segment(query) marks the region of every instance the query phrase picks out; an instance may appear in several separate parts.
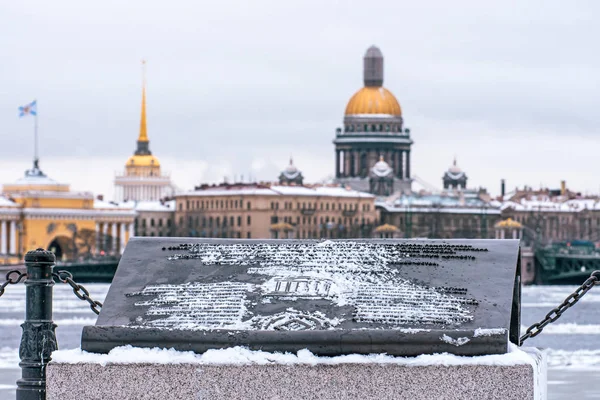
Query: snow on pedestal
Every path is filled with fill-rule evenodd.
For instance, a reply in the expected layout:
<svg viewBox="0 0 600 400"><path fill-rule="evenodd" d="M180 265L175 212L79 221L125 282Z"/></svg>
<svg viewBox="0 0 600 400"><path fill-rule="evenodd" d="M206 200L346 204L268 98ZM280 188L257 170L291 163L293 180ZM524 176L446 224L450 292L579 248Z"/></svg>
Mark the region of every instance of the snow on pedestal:
<svg viewBox="0 0 600 400"><path fill-rule="evenodd" d="M178 398L227 399L347 399L397 399L401 398L422 399L440 398L449 399L546 399L546 362L544 353L532 348L521 349L513 345L507 354L465 357L448 354L423 355L416 357L394 357L384 354L359 355L355 354L332 357L319 357L305 349L296 354L255 351L240 347L208 351L202 354L155 348L118 347L106 354L88 353L79 349L55 351L47 371L47 398L64 400L85 398L92 399L143 398L148 399Z"/></svg>

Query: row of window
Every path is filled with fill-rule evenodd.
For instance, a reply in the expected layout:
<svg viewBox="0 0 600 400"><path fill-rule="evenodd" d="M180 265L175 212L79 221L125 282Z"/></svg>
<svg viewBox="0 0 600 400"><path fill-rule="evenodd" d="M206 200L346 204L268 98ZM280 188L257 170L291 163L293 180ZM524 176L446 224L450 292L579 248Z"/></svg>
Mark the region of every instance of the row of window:
<svg viewBox="0 0 600 400"><path fill-rule="evenodd" d="M345 132L364 132L362 131L369 132L402 132L401 124L351 124L349 125L345 125ZM408 129L404 131L408 134Z"/></svg>
<svg viewBox="0 0 600 400"><path fill-rule="evenodd" d="M302 217L296 216L295 222L293 216L284 216L283 218L276 216L271 216L271 224L275 224L281 221L286 223L300 225L310 225L312 224L317 225L319 222L321 225L330 223L335 224L336 220L335 218L323 217L318 218L316 217ZM352 224L357 225L359 224L359 218L355 218L353 223L353 218L344 218L338 217L337 222L338 226L347 226ZM367 224L371 224L371 218L361 218L360 220L362 225Z"/></svg>
<svg viewBox="0 0 600 400"><path fill-rule="evenodd" d="M223 200L216 199L206 200L197 200L189 199L185 201L186 210L201 209L242 209L244 206L244 202L241 200L235 200L231 199ZM182 200L179 204L179 211L183 211L184 202ZM246 202L246 209L251 210L251 202Z"/></svg>
<svg viewBox="0 0 600 400"><path fill-rule="evenodd" d="M150 227L154 227L156 226L161 227L165 226L169 228L171 227L171 219L169 218L160 218L156 220L153 218L142 218L141 221L141 226L145 228L149 225ZM136 218L136 224L138 220Z"/></svg>
<svg viewBox="0 0 600 400"><path fill-rule="evenodd" d="M190 216L187 219L187 228L197 227L195 228L202 227L231 227L236 226L236 222L238 227L242 227L242 217L237 215L237 218L233 216L227 217L204 217L200 218L199 216L194 217ZM182 227L184 226L185 220L182 215L179 219L179 226ZM249 214L246 218L246 225L249 226L251 225L251 217Z"/></svg>
<svg viewBox="0 0 600 400"><path fill-rule="evenodd" d="M304 203L296 202L296 210L317 210L318 207L321 210L329 211L330 209L335 212L336 208L336 204L337 204L337 210L341 211L343 208L343 211L356 211L358 208L358 204L346 203L320 203L315 202L311 203L302 202ZM283 210L293 210L293 202L283 202ZM271 210L279 210L279 202L271 202L270 205ZM371 211L371 204L362 204L362 211Z"/></svg>

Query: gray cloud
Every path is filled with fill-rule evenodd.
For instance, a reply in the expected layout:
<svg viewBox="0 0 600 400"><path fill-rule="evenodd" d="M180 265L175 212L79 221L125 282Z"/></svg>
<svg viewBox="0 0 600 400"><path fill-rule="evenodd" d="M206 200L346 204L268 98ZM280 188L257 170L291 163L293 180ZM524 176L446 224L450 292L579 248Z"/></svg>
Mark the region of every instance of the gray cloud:
<svg viewBox="0 0 600 400"><path fill-rule="evenodd" d="M16 118L16 107L37 97L39 101L42 153L43 159L107 159L106 179L100 174L92 187L83 173L68 174L74 186L109 192L113 173L133 150L139 124L140 78L139 59L148 58L148 116L151 147L177 181L179 170L164 163L168 159L207 164L197 179L218 180L226 168L234 174L249 174L253 160L264 159L266 167L256 172L262 180L277 176L276 163L284 163L290 154L298 154L297 163L307 169L307 177L318 181L333 170L333 139L335 128L340 125L347 100L361 85L362 52L373 43L381 47L385 57L385 85L397 95L415 143L413 172L436 185L455 153L471 171L472 183L496 190L500 176L519 183L556 185L562 177L586 190L596 190L597 181L581 168L597 169L599 165L564 154L571 148L581 148L581 142L596 146L598 67L600 63L594 46L600 30L593 21L600 5L592 1L508 1L502 2L460 1L450 4L440 0L413 2L383 1L362 2L308 1L209 2L109 1L94 3L66 0L50 3L39 0L26 3L5 2L0 5L0 46L3 56L0 65L0 158L16 168L0 176L9 180L20 173L22 159L31 157L32 120ZM514 152L511 157L497 157L497 152ZM563 159L559 171L551 167ZM228 163L225 169L209 167ZM527 151L514 150L526 145Z"/></svg>

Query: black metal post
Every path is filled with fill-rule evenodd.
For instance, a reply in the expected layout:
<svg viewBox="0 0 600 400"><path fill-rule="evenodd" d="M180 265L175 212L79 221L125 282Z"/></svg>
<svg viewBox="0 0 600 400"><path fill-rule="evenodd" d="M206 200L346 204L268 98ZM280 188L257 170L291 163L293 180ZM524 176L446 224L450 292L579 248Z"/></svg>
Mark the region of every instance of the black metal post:
<svg viewBox="0 0 600 400"><path fill-rule="evenodd" d="M46 396L46 366L50 360L51 353L58 348L55 333L56 326L52 320L52 293L54 282L52 274L55 263L55 257L53 253L42 249L28 252L25 256L25 263L27 270L27 279L24 283L26 287L26 312L25 321L21 326L23 330L19 351L19 355L21 360L19 364L22 370L22 378L17 381L16 400L44 400Z"/></svg>

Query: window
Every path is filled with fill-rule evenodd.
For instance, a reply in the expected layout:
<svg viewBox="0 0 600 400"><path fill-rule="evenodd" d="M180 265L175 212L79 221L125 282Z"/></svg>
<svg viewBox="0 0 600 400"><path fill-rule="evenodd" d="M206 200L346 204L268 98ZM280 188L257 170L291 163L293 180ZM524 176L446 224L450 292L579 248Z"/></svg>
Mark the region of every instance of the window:
<svg viewBox="0 0 600 400"><path fill-rule="evenodd" d="M329 203L326 203L326 211L329 211Z"/></svg>
<svg viewBox="0 0 600 400"><path fill-rule="evenodd" d="M171 219L169 219L171 218L167 219L167 227L169 227L170 229L171 225Z"/></svg>
<svg viewBox="0 0 600 400"><path fill-rule="evenodd" d="M213 225L213 217L209 217L209 225L207 226L212 227Z"/></svg>
<svg viewBox="0 0 600 400"><path fill-rule="evenodd" d="M161 227L163 226L163 220L162 218L158 220L158 226Z"/></svg>
<svg viewBox="0 0 600 400"><path fill-rule="evenodd" d="M238 216L237 219L237 225L238 227L241 226L241 216Z"/></svg>
<svg viewBox="0 0 600 400"><path fill-rule="evenodd" d="M272 211L275 207L274 206L274 202L271 202L270 204Z"/></svg>
<svg viewBox="0 0 600 400"><path fill-rule="evenodd" d="M146 219L142 219L142 227L146 227Z"/></svg>
<svg viewBox="0 0 600 400"><path fill-rule="evenodd" d="M234 226L234 218L232 215L230 218L230 226Z"/></svg>
<svg viewBox="0 0 600 400"><path fill-rule="evenodd" d="M193 220L191 216L189 217L188 218L188 227L192 227Z"/></svg>
<svg viewBox="0 0 600 400"><path fill-rule="evenodd" d="M219 227L220 225L220 217L216 217L215 222L216 227Z"/></svg>
<svg viewBox="0 0 600 400"><path fill-rule="evenodd" d="M205 228L206 226L206 221L207 223L206 217L203 217L202 222L202 227Z"/></svg>
<svg viewBox="0 0 600 400"><path fill-rule="evenodd" d="M247 225L250 226L251 224L251 216L247 216Z"/></svg>
<svg viewBox="0 0 600 400"><path fill-rule="evenodd" d="M181 216L179 220L179 224L182 228L184 223L184 218Z"/></svg>
<svg viewBox="0 0 600 400"><path fill-rule="evenodd" d="M247 209L250 210L251 208L251 203L249 202L247 202Z"/></svg>
<svg viewBox="0 0 600 400"><path fill-rule="evenodd" d="M247 232L247 238L250 239L251 237L251 233L249 232Z"/></svg>
<svg viewBox="0 0 600 400"><path fill-rule="evenodd" d="M150 226L153 227L155 226L155 222L154 218L151 218L150 221Z"/></svg>
<svg viewBox="0 0 600 400"><path fill-rule="evenodd" d="M183 205L182 203L179 203L179 211L182 211Z"/></svg>

